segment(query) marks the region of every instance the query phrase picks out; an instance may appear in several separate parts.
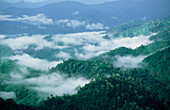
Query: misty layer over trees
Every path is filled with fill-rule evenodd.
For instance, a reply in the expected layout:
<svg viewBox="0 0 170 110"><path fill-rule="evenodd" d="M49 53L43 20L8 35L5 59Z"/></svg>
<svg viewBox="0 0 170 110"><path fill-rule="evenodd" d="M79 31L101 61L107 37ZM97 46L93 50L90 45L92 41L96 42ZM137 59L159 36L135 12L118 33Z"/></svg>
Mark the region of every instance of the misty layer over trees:
<svg viewBox="0 0 170 110"><path fill-rule="evenodd" d="M143 18L137 20L135 18L128 22L119 21L118 25L108 26L104 22L89 20L86 21L79 19L74 20L70 18L65 19L55 20L44 14L30 15L17 16L11 15L11 8L2 10L5 14L0 15L0 24L3 31L0 30L0 110L92 110L90 109L99 110L170 110L170 16L166 14L166 17L159 19L154 19L147 20ZM13 31L5 34L5 28L12 24L9 23L21 25L25 28L29 28L27 31L22 30L22 33L19 34L14 33L12 28L9 28ZM68 32L72 31L73 33L59 33L51 34L52 30L47 34L48 29L54 29L50 25L62 27L63 30ZM30 29L30 24L34 28L40 28L41 31L31 32ZM75 11L71 15L76 16L81 15L82 11L73 10ZM57 6L67 3L67 5L71 3L75 5L76 2L61 2ZM93 9L102 5L108 5L108 3L96 5ZM123 2L114 2L117 4L123 4ZM142 1L136 1L133 5L140 2L143 3ZM28 10L24 8L26 14L28 14ZM45 35L42 31L42 29L46 30ZM36 10L42 9L46 9L41 7ZM21 8L16 8L16 10L20 10ZM113 17L114 20L119 18ZM79 2L76 7L79 7ZM71 30L76 30L77 33ZM95 14L97 12L93 10Z"/></svg>

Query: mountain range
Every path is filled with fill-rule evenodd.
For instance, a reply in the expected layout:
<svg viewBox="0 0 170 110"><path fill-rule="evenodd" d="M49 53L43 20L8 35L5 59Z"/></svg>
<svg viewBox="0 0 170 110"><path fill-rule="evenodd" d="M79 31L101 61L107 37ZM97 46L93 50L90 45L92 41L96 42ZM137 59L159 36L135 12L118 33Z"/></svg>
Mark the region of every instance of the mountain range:
<svg viewBox="0 0 170 110"><path fill-rule="evenodd" d="M91 109L98 110L100 109L105 110L129 109L136 110L169 110L170 106L170 56L170 36L169 38L170 30L170 17L165 17L167 18L148 21L134 20L130 22L121 24L114 27L106 32L89 32L69 34L41 35L0 35L0 98L0 106L2 110L14 109L15 110L54 110L58 109L67 110L87 110ZM25 16L26 19L29 16Z"/></svg>
<svg viewBox="0 0 170 110"><path fill-rule="evenodd" d="M123 23L130 21L134 19L144 20L148 20L159 19L170 15L170 10L169 6L170 2L169 0L145 0L141 1L133 0L119 0L121 1L105 2L107 3L89 5L73 1L66 1L57 3L53 3L45 5L41 4L34 6L36 4L27 4L27 7L25 2L20 2L15 5L10 5L7 7L0 10L0 34L19 34L23 33L36 34L49 34L64 33L68 33L88 31L93 31L106 30L118 24ZM6 6L8 6L4 4L0 4Z"/></svg>

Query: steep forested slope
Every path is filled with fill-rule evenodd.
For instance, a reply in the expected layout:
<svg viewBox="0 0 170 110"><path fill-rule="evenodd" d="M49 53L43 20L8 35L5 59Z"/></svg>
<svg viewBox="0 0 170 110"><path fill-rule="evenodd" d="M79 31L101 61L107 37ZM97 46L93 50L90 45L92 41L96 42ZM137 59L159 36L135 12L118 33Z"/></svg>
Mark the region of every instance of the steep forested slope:
<svg viewBox="0 0 170 110"><path fill-rule="evenodd" d="M125 37L130 37L142 35L149 35L151 33L155 33L163 31L169 28L170 24L170 17L169 17L162 19L158 20L146 21L148 22L139 20L134 20L130 22L122 24L116 26L107 32L112 33L113 33L113 36L116 37L122 36Z"/></svg>
<svg viewBox="0 0 170 110"><path fill-rule="evenodd" d="M166 17L166 18L159 20L154 20L147 22L149 21L134 20L130 22L115 26L110 30L107 32L109 33L108 36L104 36L107 38L112 37L121 37L119 36L128 37L132 37L142 35L148 35L152 33L157 33L156 35L152 35L149 39L153 41L154 42L150 44L145 46L142 45L134 50L129 48L123 47L118 48L110 51L110 52L105 53L94 58L92 59L102 60L103 62L103 60L110 63L111 62L113 61L113 57L117 56L125 56L129 55L134 56L145 55L149 55L159 51L166 48L170 46L170 25L170 17ZM111 37L110 35L111 33Z"/></svg>
<svg viewBox="0 0 170 110"><path fill-rule="evenodd" d="M88 78L103 77L108 75L112 75L114 73L120 73L119 68L114 68L113 65L105 63L101 61L95 61L91 60L85 61L75 60L69 59L71 60L64 61L63 63L59 64L55 67L50 70L50 72L54 72L58 71L68 74L69 77L74 76L82 76Z"/></svg>
<svg viewBox="0 0 170 110"><path fill-rule="evenodd" d="M168 40L164 41L157 41L145 46L143 46L143 45L135 49L134 50L130 48L122 47L112 50L109 52L105 53L91 59L104 61L108 63L112 63L114 61L114 57L117 56L125 56L129 55L133 56L148 55L152 54L156 52L161 51L161 50L166 48L170 46L170 41Z"/></svg>
<svg viewBox="0 0 170 110"><path fill-rule="evenodd" d="M170 48L168 48L162 51L160 51L152 55L151 55L143 60L144 63L146 63L146 69L149 70L150 74L154 76L162 82L169 86L170 84Z"/></svg>
<svg viewBox="0 0 170 110"><path fill-rule="evenodd" d="M4 74L8 74L9 73L15 69L16 69L16 65L15 62L6 58L7 57L11 56L13 54L11 49L8 47L4 45L0 45L0 73Z"/></svg>
<svg viewBox="0 0 170 110"><path fill-rule="evenodd" d="M96 81L92 81L84 87L79 89L77 94L72 96L68 96L66 95L62 97L58 97L58 96L52 98L44 102L43 110L44 109L48 110L53 109L66 109L70 110L83 109L83 110L92 109L98 110L99 109L104 110L129 109L139 110L142 109L153 109L160 110L158 109L164 110L168 109L168 100L166 97L168 96L168 92L164 91L161 91L161 89L151 88L149 85L146 87L141 83L137 81L137 82L132 78L124 78L118 75L113 77L107 78L96 79Z"/></svg>
<svg viewBox="0 0 170 110"><path fill-rule="evenodd" d="M168 26L168 27L161 31L156 35L150 37L150 40L154 40L158 41L163 40L170 40L170 26Z"/></svg>
<svg viewBox="0 0 170 110"><path fill-rule="evenodd" d="M12 99L2 100L4 99L0 98L0 109L3 110L36 110L36 108L33 108L33 107L20 104L18 104Z"/></svg>

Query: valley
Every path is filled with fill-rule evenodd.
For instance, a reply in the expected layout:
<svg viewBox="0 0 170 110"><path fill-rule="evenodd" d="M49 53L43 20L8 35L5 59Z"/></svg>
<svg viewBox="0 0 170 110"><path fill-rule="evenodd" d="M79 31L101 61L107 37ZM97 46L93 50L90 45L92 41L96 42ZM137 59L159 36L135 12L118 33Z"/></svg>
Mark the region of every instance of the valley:
<svg viewBox="0 0 170 110"><path fill-rule="evenodd" d="M160 6L166 6L159 11L152 14L148 11L142 15L139 14L143 6L147 6L145 1L136 1L130 0L132 4L130 9L126 6L121 9L118 8L127 2L123 1L117 1L100 4L94 4L90 5L72 1L68 1L44 5L30 8L22 8L19 4L13 7L8 8L4 7L0 8L0 109L3 110L92 110L166 110L170 109L170 23L169 8L164 4L170 2L166 0L160 5L155 3L152 7L145 7L150 11ZM126 18L127 15L122 11L127 10L131 16ZM63 13L58 11L65 6L71 6L63 9ZM154 1L150 0L146 2L150 5ZM136 6L140 3L142 4L137 10ZM115 6L114 8L106 8L108 7ZM135 8L136 11L130 11ZM160 0L156 0L159 4ZM148 16L144 19L144 15ZM117 15L115 18L112 15ZM112 9L118 11L112 11ZM112 20L109 18L112 16Z"/></svg>

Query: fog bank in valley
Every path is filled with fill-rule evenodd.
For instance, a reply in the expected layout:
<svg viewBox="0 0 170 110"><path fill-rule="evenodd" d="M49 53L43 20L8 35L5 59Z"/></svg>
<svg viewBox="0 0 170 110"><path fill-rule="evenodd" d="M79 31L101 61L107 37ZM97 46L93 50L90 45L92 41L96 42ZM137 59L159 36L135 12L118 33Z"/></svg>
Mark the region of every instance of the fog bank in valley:
<svg viewBox="0 0 170 110"><path fill-rule="evenodd" d="M130 56L115 56L116 61L114 63L115 68L116 67L120 67L124 69L131 68L141 68L142 67L140 63L141 63L143 59L147 57L148 56L138 56L136 57L132 56L128 55Z"/></svg>
<svg viewBox="0 0 170 110"><path fill-rule="evenodd" d="M19 68L21 72L10 72L10 79L4 77L5 82L10 85L11 84L20 84L24 85L29 89L35 90L40 93L45 93L47 96L51 94L56 95L68 94L72 94L76 93L75 87L82 86L89 83L89 79L86 79L82 77L70 77L68 78L66 74L61 74L57 72L55 73L51 73L45 74L49 69L56 66L64 60L67 60L71 58L75 59L86 60L101 54L122 46L134 49L142 45L146 45L152 42L149 39L150 36L146 36L124 37L115 38L111 37L108 39L104 37L106 35L104 31L99 32L91 32L75 33L67 34L45 35L18 35L13 36L5 35L0 35L0 42L1 44L9 46L12 50L14 54L8 57L8 59L15 61ZM114 62L114 66L118 67L127 68L135 68L142 67L138 64L147 56L137 56L139 57L125 56L121 57L119 56L115 56L116 62ZM9 92L1 91L0 96L4 96L4 98L8 96L11 98L15 98L15 92ZM37 75L33 76L31 75L34 74L27 71L27 67L37 70L43 71ZM50 60L43 54L45 54L50 58L51 56L54 60ZM30 77L24 77L28 75Z"/></svg>

